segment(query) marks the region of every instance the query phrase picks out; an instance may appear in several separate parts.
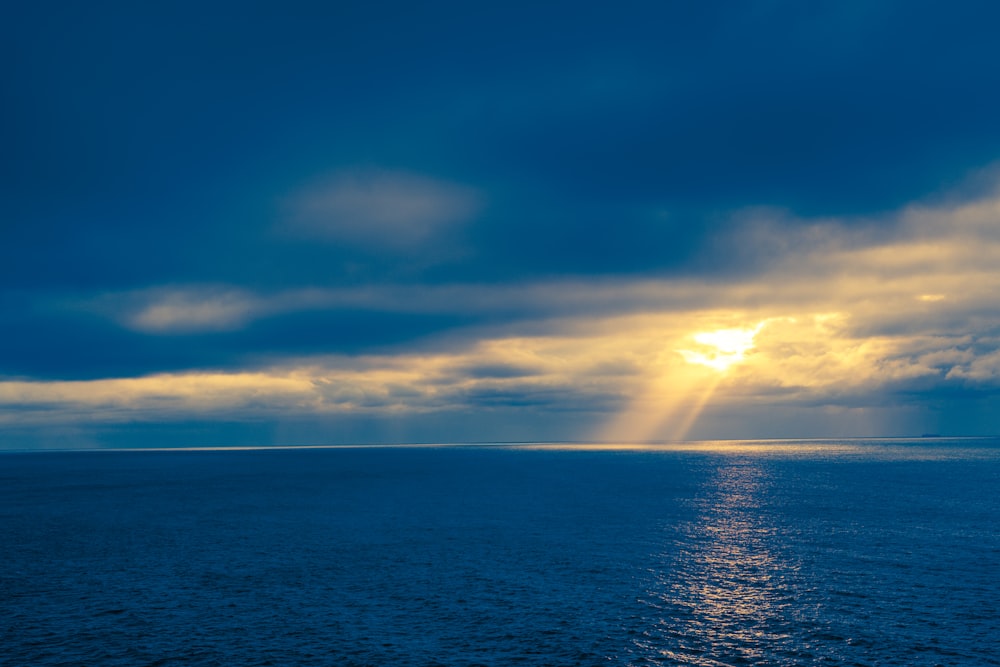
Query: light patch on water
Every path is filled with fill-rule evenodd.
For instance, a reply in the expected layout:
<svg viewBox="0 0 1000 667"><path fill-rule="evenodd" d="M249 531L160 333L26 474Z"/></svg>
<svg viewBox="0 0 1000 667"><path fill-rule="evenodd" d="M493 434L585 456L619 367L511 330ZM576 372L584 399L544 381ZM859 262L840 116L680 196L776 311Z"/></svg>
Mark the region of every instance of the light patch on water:
<svg viewBox="0 0 1000 667"><path fill-rule="evenodd" d="M768 492L769 482L765 472L751 461L742 458L719 468L716 475L705 484L702 497L695 501L699 509L696 520L677 527L676 538L664 550L662 569L656 572L643 601L651 609L647 620L651 627L635 645L638 653L670 660L671 664L710 665L771 663L791 635L789 612L794 603L793 581L797 565L784 559L772 547L777 531L760 511L762 496Z"/></svg>

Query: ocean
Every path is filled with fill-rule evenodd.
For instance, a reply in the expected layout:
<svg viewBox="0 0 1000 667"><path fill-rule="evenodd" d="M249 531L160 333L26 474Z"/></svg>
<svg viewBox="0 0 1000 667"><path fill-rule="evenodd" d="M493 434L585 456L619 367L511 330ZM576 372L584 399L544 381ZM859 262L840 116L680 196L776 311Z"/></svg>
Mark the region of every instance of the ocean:
<svg viewBox="0 0 1000 667"><path fill-rule="evenodd" d="M1000 439L925 439L908 440L756 441L653 446L511 445L0 453L0 665L336 665L1000 665Z"/></svg>

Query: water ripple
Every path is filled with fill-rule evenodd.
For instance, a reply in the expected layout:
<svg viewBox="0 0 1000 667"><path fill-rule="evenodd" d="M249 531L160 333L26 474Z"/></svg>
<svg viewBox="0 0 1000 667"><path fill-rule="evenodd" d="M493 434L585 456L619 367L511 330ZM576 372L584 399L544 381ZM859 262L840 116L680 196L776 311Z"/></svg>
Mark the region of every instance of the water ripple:
<svg viewBox="0 0 1000 667"><path fill-rule="evenodd" d="M472 449L328 450L27 455L3 457L0 491L0 663L14 665L529 665L999 665L1000 572L1000 458L992 452L943 457L911 451L893 458L879 442L866 458L863 442L833 455L810 444L791 456L791 446L621 450Z"/></svg>

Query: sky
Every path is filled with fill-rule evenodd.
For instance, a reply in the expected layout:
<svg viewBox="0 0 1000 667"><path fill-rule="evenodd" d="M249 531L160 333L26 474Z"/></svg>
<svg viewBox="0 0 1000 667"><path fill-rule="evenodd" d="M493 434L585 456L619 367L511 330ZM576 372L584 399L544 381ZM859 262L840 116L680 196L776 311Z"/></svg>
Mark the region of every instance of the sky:
<svg viewBox="0 0 1000 667"><path fill-rule="evenodd" d="M0 449L515 441L647 441L691 439L997 434L1000 429L1000 52L995 32L1000 9L990 2L502 2L19 2L2 10L0 38Z"/></svg>

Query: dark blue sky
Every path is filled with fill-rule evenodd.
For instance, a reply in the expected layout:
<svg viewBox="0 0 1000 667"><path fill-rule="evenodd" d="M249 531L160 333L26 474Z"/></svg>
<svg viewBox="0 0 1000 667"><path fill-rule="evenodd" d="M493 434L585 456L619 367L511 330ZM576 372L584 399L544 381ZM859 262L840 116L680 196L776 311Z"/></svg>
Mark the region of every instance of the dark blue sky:
<svg viewBox="0 0 1000 667"><path fill-rule="evenodd" d="M930 2L476 3L54 3L10 6L0 21L0 151L0 405L9 442L30 446L131 442L173 429L200 444L403 439L587 438L633 402L649 381L643 368L684 375L677 349L699 331L837 315L844 323L832 333L800 332L797 348L766 324L756 340L756 363L729 370L694 432L704 436L903 434L911 431L994 432L995 356L1000 328L991 292L996 162L1000 146L1000 50L994 33L1000 10L986 2ZM804 372L809 362L859 349L866 370L820 381ZM637 319L661 316L674 323L655 362ZM511 345L534 360L531 374L484 378L457 367L517 367ZM242 389L222 402L177 386L198 376ZM273 394L270 383L294 377L307 382L294 399ZM618 331L617 356L602 352L607 330ZM156 390L106 384L155 381ZM108 386L118 387L100 402L85 398ZM575 351L544 352L555 338ZM355 398L330 400L328 385ZM764 335L776 339L766 364Z"/></svg>

